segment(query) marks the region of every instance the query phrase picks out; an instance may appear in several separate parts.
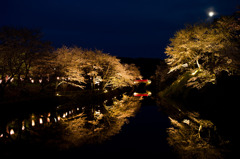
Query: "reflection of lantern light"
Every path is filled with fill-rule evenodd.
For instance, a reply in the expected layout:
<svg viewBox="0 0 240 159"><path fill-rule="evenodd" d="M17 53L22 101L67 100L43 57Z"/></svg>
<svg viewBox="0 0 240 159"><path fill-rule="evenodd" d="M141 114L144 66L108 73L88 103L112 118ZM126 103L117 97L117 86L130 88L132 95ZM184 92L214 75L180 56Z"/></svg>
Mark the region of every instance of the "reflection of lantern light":
<svg viewBox="0 0 240 159"><path fill-rule="evenodd" d="M50 118L47 118L47 122L50 122Z"/></svg>
<svg viewBox="0 0 240 159"><path fill-rule="evenodd" d="M35 126L35 122L36 121L32 120L32 126Z"/></svg>
<svg viewBox="0 0 240 159"><path fill-rule="evenodd" d="M43 124L43 122L42 118L39 118L39 123L42 124Z"/></svg>
<svg viewBox="0 0 240 159"><path fill-rule="evenodd" d="M13 135L14 134L14 130L12 128L10 131L10 135Z"/></svg>

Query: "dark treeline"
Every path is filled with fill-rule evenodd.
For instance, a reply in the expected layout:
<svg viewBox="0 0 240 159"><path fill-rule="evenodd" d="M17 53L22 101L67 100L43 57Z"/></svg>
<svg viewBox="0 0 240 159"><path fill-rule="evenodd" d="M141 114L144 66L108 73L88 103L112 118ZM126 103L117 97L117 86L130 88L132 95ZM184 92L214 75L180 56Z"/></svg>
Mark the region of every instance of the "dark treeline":
<svg viewBox="0 0 240 159"><path fill-rule="evenodd" d="M129 64L134 63L139 69L143 78L148 79L149 77L149 79L155 74L155 70L156 70L158 65L163 65L165 63L164 60L156 58L135 58L123 57L119 57L123 63L127 63Z"/></svg>

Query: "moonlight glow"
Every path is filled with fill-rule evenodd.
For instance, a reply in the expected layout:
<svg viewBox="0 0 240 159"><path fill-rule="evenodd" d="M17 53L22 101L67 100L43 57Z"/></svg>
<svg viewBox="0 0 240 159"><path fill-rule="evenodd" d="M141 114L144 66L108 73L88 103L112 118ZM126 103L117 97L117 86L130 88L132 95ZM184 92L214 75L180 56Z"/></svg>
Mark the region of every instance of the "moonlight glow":
<svg viewBox="0 0 240 159"><path fill-rule="evenodd" d="M211 11L207 13L209 14L208 15L211 17L212 17L216 14L212 11Z"/></svg>

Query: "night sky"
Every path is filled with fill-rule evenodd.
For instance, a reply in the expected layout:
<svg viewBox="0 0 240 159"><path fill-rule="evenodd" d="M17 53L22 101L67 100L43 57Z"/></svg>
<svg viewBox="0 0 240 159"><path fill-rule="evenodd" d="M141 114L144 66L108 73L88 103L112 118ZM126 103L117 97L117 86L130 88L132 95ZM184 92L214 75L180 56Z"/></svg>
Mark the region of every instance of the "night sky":
<svg viewBox="0 0 240 159"><path fill-rule="evenodd" d="M72 46L74 45L85 48L96 48L119 57L139 57L164 58L164 51L170 39L177 30L184 28L185 24L193 24L199 22L211 21L214 18L223 15L231 15L236 11L236 7L240 4L240 0L1 0L0 9L0 26L12 26L34 28L40 28L44 35L44 39L52 42L54 47L60 47L63 45ZM213 11L217 14L212 18L208 18L208 11Z"/></svg>

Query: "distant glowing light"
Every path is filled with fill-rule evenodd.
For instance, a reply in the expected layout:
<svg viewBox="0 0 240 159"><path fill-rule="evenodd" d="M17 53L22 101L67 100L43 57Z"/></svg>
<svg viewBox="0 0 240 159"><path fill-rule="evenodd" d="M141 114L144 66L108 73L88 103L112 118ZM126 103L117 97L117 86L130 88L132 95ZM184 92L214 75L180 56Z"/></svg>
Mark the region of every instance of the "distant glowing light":
<svg viewBox="0 0 240 159"><path fill-rule="evenodd" d="M10 131L10 135L13 135L14 134L14 130L12 128Z"/></svg>
<svg viewBox="0 0 240 159"><path fill-rule="evenodd" d="M147 84L151 84L151 80L148 80Z"/></svg>
<svg viewBox="0 0 240 159"><path fill-rule="evenodd" d="M32 126L35 126L35 122L36 121L32 120Z"/></svg>
<svg viewBox="0 0 240 159"><path fill-rule="evenodd" d="M39 123L42 124L43 124L43 119L41 118L39 118Z"/></svg>
<svg viewBox="0 0 240 159"><path fill-rule="evenodd" d="M209 17L212 17L216 14L212 11L208 12Z"/></svg>
<svg viewBox="0 0 240 159"><path fill-rule="evenodd" d="M153 94L149 91L147 91L148 96L151 96Z"/></svg>
<svg viewBox="0 0 240 159"><path fill-rule="evenodd" d="M25 130L25 126L23 125L25 125L23 120L22 122L22 130Z"/></svg>

